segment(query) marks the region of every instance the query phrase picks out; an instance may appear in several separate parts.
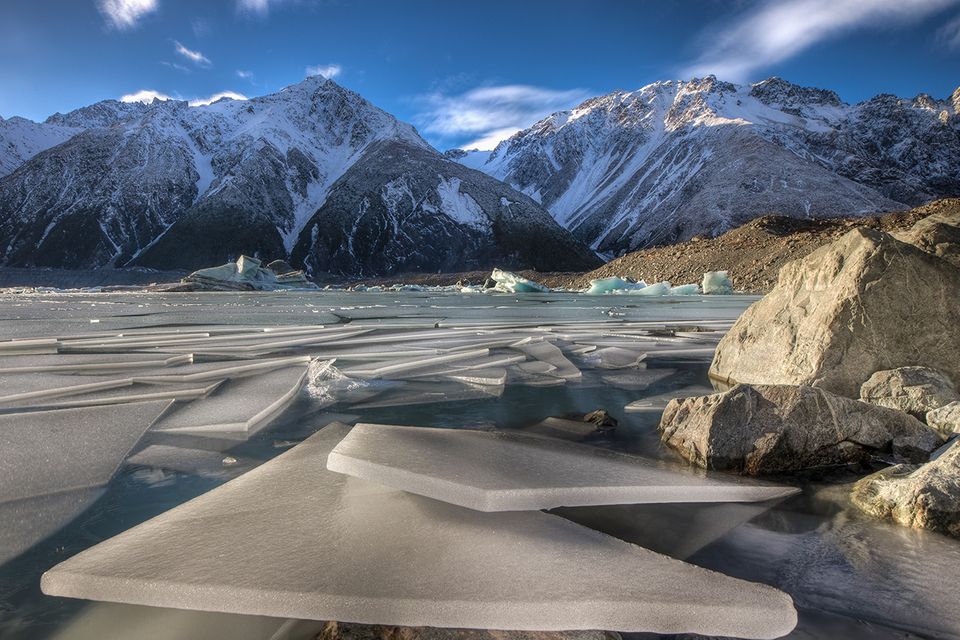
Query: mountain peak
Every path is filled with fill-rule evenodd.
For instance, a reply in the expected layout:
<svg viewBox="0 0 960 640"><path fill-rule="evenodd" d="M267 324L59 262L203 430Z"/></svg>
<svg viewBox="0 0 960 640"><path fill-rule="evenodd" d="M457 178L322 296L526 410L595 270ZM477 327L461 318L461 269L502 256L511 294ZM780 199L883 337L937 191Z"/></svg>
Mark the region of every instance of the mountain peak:
<svg viewBox="0 0 960 640"><path fill-rule="evenodd" d="M765 80L755 83L751 87L750 94L767 105L775 105L794 108L802 106L820 105L838 107L844 104L834 91L823 89L804 87L787 81L777 76L774 76Z"/></svg>

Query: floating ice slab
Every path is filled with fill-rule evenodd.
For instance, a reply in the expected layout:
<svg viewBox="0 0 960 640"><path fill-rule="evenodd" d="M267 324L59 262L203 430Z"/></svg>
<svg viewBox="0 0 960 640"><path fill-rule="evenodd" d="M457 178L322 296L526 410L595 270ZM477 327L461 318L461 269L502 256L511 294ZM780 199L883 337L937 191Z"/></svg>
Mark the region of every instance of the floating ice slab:
<svg viewBox="0 0 960 640"><path fill-rule="evenodd" d="M581 377L582 373L570 360L566 358L558 347L547 341L537 341L527 338L511 345L514 348L537 360L547 363L555 367L548 375L566 379Z"/></svg>
<svg viewBox="0 0 960 640"><path fill-rule="evenodd" d="M328 457L327 467L331 470L480 511L513 511L546 509L567 506L679 502L735 502L769 500L799 492L791 487L748 483L734 478L721 480L672 469L662 463L560 441L512 433L367 424L357 424Z"/></svg>
<svg viewBox="0 0 960 640"><path fill-rule="evenodd" d="M0 502L105 484L110 479L125 457L160 414L168 407L170 401L154 401L113 406L18 413L0 415Z"/></svg>
<svg viewBox="0 0 960 640"><path fill-rule="evenodd" d="M44 594L185 609L389 625L530 630L602 629L767 638L781 637L796 626L796 614L789 596L768 586L746 582L683 563L541 512L480 513L327 471L322 462L349 429L333 424L268 463L189 502L83 552L48 571L40 581Z"/></svg>
<svg viewBox="0 0 960 640"><path fill-rule="evenodd" d="M174 409L157 422L154 429L158 431L202 432L213 431L233 431L247 433L268 422L289 404L302 387L306 379L307 367L295 365L254 376L228 381L202 400L190 402Z"/></svg>
<svg viewBox="0 0 960 640"><path fill-rule="evenodd" d="M593 423L570 419L557 417L548 417L540 422L523 429L524 432L533 433L554 438L577 441L582 439L588 435L596 432L596 427Z"/></svg>
<svg viewBox="0 0 960 640"><path fill-rule="evenodd" d="M106 490L98 487L62 492L25 499L0 503L0 565L16 557L40 541L56 532L75 518L97 500Z"/></svg>

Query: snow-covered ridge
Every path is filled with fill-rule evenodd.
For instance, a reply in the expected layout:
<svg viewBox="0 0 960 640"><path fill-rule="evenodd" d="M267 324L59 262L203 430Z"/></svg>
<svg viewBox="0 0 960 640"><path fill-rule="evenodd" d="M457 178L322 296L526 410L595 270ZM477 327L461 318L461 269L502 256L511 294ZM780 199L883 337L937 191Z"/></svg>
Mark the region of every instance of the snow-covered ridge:
<svg viewBox="0 0 960 640"><path fill-rule="evenodd" d="M510 207L500 203L527 200L504 184L443 157L408 125L330 80L315 76L270 95L244 100L224 99L202 106L174 100L132 103L108 100L36 123L18 119L0 122L0 154L10 175L0 177L0 264L80 267L110 265L192 268L224 262L243 252L269 259L290 257L298 245L315 269L393 269L401 266L431 269L459 258L469 264L487 264L496 258L511 264L590 266L596 259L535 203L528 200L515 210L526 217L527 227L516 229L521 235L539 232L549 239L540 252L525 240L519 253L506 245L514 241L493 232L493 222L507 220ZM338 204L360 191L366 204L341 213L327 201L336 192ZM360 162L388 147L398 153L396 163ZM319 212L338 217L338 230L313 222L304 239L304 230ZM339 246L315 251L314 242L325 246L345 228L347 256ZM423 234L442 233L428 252ZM368 213L372 197L383 202ZM4 140L16 153L3 151Z"/></svg>
<svg viewBox="0 0 960 640"><path fill-rule="evenodd" d="M681 240L700 234L717 234L758 215L773 213L810 217L871 213L914 205L936 197L960 195L960 89L942 101L923 94L908 100L884 94L855 105L846 104L833 91L798 86L776 77L747 86L711 78L656 82L634 91L618 91L590 99L572 109L554 113L499 144L492 152L451 153L450 157L505 181L543 204L557 221L597 249L615 254L652 244Z"/></svg>

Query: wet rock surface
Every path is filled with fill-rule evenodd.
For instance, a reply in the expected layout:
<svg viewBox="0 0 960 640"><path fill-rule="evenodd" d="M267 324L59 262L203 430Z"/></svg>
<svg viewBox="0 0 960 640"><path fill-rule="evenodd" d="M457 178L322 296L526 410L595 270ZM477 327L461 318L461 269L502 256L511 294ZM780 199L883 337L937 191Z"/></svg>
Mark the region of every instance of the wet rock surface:
<svg viewBox="0 0 960 640"><path fill-rule="evenodd" d="M794 471L823 466L863 462L875 454L892 453L909 461L922 462L941 442L940 436L915 418L901 412L842 397L814 387L779 385L739 385L724 393L672 400L665 409L659 425L662 441L691 463L705 468L734 471L749 475Z"/></svg>
<svg viewBox="0 0 960 640"><path fill-rule="evenodd" d="M955 441L947 450L927 463L920 465L901 464L890 467L860 480L854 487L852 497L855 504L869 514L915 528L929 529L960 537L960 445Z"/></svg>

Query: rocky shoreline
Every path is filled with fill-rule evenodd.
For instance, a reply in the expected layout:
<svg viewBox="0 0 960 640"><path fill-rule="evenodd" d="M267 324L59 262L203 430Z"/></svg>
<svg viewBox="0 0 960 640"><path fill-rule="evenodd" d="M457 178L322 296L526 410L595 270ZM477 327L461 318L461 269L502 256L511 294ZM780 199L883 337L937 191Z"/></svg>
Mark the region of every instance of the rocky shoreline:
<svg viewBox="0 0 960 640"><path fill-rule="evenodd" d="M865 513L905 525L960 537L960 392L960 333L956 324L960 314L960 209L939 210L896 235L860 226L800 259L784 264L773 290L743 313L719 344L710 369L710 378L726 392L670 401L658 426L663 443L695 466L750 475L795 473L826 466L845 465L883 459L894 464L857 482L852 488L851 501Z"/></svg>

